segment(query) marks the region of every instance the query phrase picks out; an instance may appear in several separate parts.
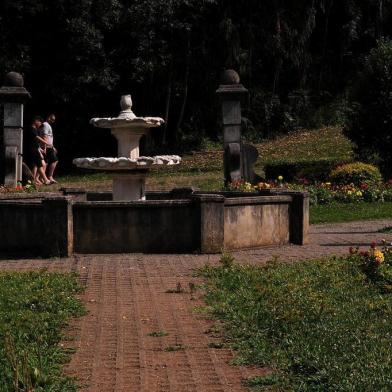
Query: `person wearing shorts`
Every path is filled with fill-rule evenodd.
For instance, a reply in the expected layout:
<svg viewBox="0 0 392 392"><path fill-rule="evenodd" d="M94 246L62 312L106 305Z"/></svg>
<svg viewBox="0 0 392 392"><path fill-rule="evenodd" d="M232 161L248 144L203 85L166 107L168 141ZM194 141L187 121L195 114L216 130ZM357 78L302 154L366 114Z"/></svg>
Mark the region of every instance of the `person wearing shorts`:
<svg viewBox="0 0 392 392"><path fill-rule="evenodd" d="M43 182L46 186L47 185L51 184L45 173L46 165L44 158L43 150L41 146L45 144L45 140L39 136L39 130L43 123L42 117L41 116L34 117L30 131L29 140L30 157L31 161L33 178L36 185L42 185Z"/></svg>
<svg viewBox="0 0 392 392"><path fill-rule="evenodd" d="M44 139L46 146L45 156L45 160L47 164L47 177L52 184L57 182L53 177L58 161L57 149L54 147L53 142L54 141L52 125L56 122L56 118L55 114L48 115L46 121L42 125L40 129L40 136Z"/></svg>

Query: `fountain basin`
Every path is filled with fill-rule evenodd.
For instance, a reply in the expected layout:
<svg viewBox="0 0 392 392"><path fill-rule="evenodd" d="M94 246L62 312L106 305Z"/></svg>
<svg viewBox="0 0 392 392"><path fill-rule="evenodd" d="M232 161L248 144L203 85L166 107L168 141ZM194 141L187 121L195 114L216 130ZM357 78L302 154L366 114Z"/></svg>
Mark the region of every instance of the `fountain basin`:
<svg viewBox="0 0 392 392"><path fill-rule="evenodd" d="M65 189L62 196L45 194L23 195L0 195L0 253L26 253L30 255L34 252L41 256L68 256L74 253L88 254L107 253L220 253L223 249L234 250L283 245L289 243L301 245L308 242L309 208L309 199L306 193L280 190L266 190L254 195L231 192L201 192L190 189L175 189L171 191L147 192L145 201L113 202L113 192L87 192L81 189ZM30 229L33 227L42 227L44 232Z"/></svg>

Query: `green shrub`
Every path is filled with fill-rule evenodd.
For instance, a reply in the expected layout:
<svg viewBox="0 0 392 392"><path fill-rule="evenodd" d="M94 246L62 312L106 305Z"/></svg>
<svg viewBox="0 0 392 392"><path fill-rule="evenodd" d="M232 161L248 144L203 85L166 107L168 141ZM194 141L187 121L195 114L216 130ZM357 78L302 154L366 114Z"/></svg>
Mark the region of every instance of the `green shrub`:
<svg viewBox="0 0 392 392"><path fill-rule="evenodd" d="M361 185L362 183L375 184L380 183L382 179L381 173L377 167L373 165L360 162L355 162L346 164L339 166L331 171L330 177L330 181L336 184L349 185L347 184Z"/></svg>
<svg viewBox="0 0 392 392"><path fill-rule="evenodd" d="M281 162L268 164L264 166L265 175L268 180L276 180L278 176L282 175L285 181L291 181L303 178L313 181L324 181L328 178L330 173L333 168L342 163L341 161L331 160L324 159L324 160L315 161L293 162Z"/></svg>

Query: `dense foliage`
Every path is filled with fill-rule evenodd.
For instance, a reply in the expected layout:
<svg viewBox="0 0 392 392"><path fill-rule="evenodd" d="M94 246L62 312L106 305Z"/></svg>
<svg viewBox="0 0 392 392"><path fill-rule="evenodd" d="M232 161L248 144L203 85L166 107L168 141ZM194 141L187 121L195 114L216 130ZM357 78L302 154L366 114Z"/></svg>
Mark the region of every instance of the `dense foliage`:
<svg viewBox="0 0 392 392"><path fill-rule="evenodd" d="M392 298L390 290L384 290L383 282L390 284L390 275L386 274L388 259L384 250L373 248L366 253L365 263L381 264L370 280L362 258L353 257L296 263L271 262L262 267L235 265L228 255L222 257L222 267L207 267L203 272L208 279L206 298L209 310L224 323L225 342L238 350L237 363L258 365L270 370L267 375L260 368L260 376L249 379L247 384L260 390L309 391L371 391L391 390L392 378L385 376L391 372L392 349L390 335L390 327L392 320Z"/></svg>
<svg viewBox="0 0 392 392"><path fill-rule="evenodd" d="M363 158L374 162L380 165L384 173L388 174L392 174L392 138L391 134L392 128L392 41L384 39L379 41L377 47L372 50L366 59L364 68L353 92L353 99L355 103L352 109L347 126L345 130L348 137L354 142L358 154Z"/></svg>
<svg viewBox="0 0 392 392"><path fill-rule="evenodd" d="M376 40L391 33L391 0L299 0L236 1L230 0L61 0L54 2L45 0L3 0L0 4L0 75L11 70L22 71L33 97L27 108L27 123L33 114L54 111L58 114L56 137L63 162L79 155L114 155L115 144L105 132L96 132L88 126L91 116L115 114L118 110L118 98L121 93L130 92L135 96L135 112L142 114L162 115L168 122L146 145L150 148L195 148L204 137L218 137L216 91L223 68L236 68L250 93L249 104L244 113L248 137L257 138L300 125L316 125L322 123L340 123L344 120L346 92L362 63L362 58L376 45Z"/></svg>

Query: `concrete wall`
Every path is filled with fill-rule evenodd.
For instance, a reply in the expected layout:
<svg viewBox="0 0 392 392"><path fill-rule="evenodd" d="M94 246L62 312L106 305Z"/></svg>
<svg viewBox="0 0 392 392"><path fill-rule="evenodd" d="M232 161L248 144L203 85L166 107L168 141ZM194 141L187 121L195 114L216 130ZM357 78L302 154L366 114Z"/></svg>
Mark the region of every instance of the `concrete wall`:
<svg viewBox="0 0 392 392"><path fill-rule="evenodd" d="M47 256L67 256L73 253L130 253L134 252L153 253L218 253L223 249L240 249L291 243L302 245L308 242L309 214L309 202L307 193L279 191L269 191L257 196L250 196L244 193L222 192L213 193L199 192L188 189L179 189L168 192L152 192L148 194L149 201L139 202L88 201L85 200L107 200L111 197L110 193L102 192L88 193L75 189L63 196L42 194L8 195L0 198L0 253L36 253Z"/></svg>
<svg viewBox="0 0 392 392"><path fill-rule="evenodd" d="M191 201L185 201L145 202L93 202L77 203L73 204L74 226L74 251L82 253L118 253L141 252L151 253L176 252L192 252L198 248L199 241L198 226L198 216Z"/></svg>
<svg viewBox="0 0 392 392"><path fill-rule="evenodd" d="M279 245L288 243L290 238L290 213L289 209L292 198L289 196L260 196L257 197L228 198L225 202L224 225L224 238L225 248L230 249L236 249L258 247L268 245Z"/></svg>
<svg viewBox="0 0 392 392"><path fill-rule="evenodd" d="M0 201L0 254L31 254L38 255L42 254L43 242L43 234L44 216L42 206L40 202L32 201L27 202L17 201Z"/></svg>

